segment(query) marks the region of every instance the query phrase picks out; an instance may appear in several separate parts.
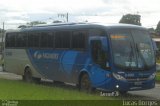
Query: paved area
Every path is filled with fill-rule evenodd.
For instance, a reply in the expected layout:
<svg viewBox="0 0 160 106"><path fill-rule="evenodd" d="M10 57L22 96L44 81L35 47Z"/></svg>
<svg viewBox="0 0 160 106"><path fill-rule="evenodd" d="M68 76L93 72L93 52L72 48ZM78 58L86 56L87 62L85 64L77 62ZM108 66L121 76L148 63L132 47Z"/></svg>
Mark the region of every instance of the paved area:
<svg viewBox="0 0 160 106"><path fill-rule="evenodd" d="M11 73L3 72L1 70L0 74L0 78L8 79L15 80L22 80L22 76Z"/></svg>
<svg viewBox="0 0 160 106"><path fill-rule="evenodd" d="M137 96L143 96L148 97L154 99L160 100L160 84L156 84L156 87L153 89L146 90L136 91L129 92L129 94L131 94Z"/></svg>
<svg viewBox="0 0 160 106"><path fill-rule="evenodd" d="M159 72L160 68L160 64L156 64L156 68Z"/></svg>

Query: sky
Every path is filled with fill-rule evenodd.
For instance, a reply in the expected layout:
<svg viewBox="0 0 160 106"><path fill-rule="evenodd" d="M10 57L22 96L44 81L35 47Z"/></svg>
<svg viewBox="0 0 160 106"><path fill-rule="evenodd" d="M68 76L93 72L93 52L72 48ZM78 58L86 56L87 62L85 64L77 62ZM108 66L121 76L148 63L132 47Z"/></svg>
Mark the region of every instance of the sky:
<svg viewBox="0 0 160 106"><path fill-rule="evenodd" d="M1 0L0 3L0 28L2 28L2 24L4 21L5 25L5 29L8 29L17 28L17 26L25 24L28 22L35 21L43 21L49 23L47 24L51 23L56 20L60 20L65 22L67 20L63 17L58 17L58 14L64 14L68 13L69 15L69 22L86 22L84 21L93 22L115 23L118 23L122 16L129 13L133 14L137 14L141 15L141 20L142 26L149 27L154 27L154 29L160 20L160 0Z"/></svg>

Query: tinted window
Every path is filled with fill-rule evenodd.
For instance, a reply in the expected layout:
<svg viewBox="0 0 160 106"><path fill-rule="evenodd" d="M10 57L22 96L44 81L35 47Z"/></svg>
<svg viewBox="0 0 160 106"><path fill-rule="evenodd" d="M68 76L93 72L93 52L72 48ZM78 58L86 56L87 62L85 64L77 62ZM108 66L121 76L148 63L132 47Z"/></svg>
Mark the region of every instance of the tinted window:
<svg viewBox="0 0 160 106"><path fill-rule="evenodd" d="M54 46L54 42L55 44L54 39L54 33L48 33L48 46L49 48L53 48Z"/></svg>
<svg viewBox="0 0 160 106"><path fill-rule="evenodd" d="M39 43L40 33L31 32L30 34L29 32L28 39L28 46L31 47L39 47Z"/></svg>
<svg viewBox="0 0 160 106"><path fill-rule="evenodd" d="M48 47L48 34L45 32L44 32L42 33L41 34L40 47L44 48L42 47Z"/></svg>
<svg viewBox="0 0 160 106"><path fill-rule="evenodd" d="M49 48L53 48L54 34L50 32L42 32L41 34L40 47L44 48L43 47Z"/></svg>
<svg viewBox="0 0 160 106"><path fill-rule="evenodd" d="M27 34L25 33L17 33L16 38L16 47L26 47L27 45Z"/></svg>
<svg viewBox="0 0 160 106"><path fill-rule="evenodd" d="M63 31L61 32L56 32L55 37L55 47L58 48L70 48L70 44L71 34L69 31Z"/></svg>
<svg viewBox="0 0 160 106"><path fill-rule="evenodd" d="M16 33L8 33L6 36L6 47L15 47L15 39Z"/></svg>
<svg viewBox="0 0 160 106"><path fill-rule="evenodd" d="M73 32L72 39L72 48L75 49L84 49L85 48L86 40L87 32L85 31L75 31L77 32Z"/></svg>
<svg viewBox="0 0 160 106"><path fill-rule="evenodd" d="M105 31L102 29L90 29L89 34L91 36L105 36Z"/></svg>

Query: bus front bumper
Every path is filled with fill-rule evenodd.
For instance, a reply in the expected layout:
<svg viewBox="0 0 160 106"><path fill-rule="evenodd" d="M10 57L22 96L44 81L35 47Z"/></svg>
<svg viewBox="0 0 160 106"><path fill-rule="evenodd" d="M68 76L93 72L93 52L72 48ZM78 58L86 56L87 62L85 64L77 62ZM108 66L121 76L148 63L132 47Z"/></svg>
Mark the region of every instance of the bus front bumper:
<svg viewBox="0 0 160 106"><path fill-rule="evenodd" d="M142 90L151 89L155 87L155 79L143 81L133 81L135 82L131 81L133 82L129 81L122 81L112 78L108 80L107 80L102 84L97 88L99 88L109 91L127 91Z"/></svg>

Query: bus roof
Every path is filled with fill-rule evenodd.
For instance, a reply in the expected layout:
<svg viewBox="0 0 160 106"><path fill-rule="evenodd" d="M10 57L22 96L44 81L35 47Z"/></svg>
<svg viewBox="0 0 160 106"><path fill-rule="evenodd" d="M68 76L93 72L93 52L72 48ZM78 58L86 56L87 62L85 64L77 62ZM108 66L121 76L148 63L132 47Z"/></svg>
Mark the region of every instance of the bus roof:
<svg viewBox="0 0 160 106"><path fill-rule="evenodd" d="M134 25L128 24L113 24L97 23L90 23L86 22L88 23L66 23L50 24L40 25L32 26L28 26L25 28L19 28L15 30L7 30L6 34L8 32L19 32L32 31L47 30L51 30L56 29L54 30L67 29L65 30L70 29L81 29L96 28L110 29L114 28L112 29L117 28L125 28L140 29L147 30L147 29L141 26Z"/></svg>

